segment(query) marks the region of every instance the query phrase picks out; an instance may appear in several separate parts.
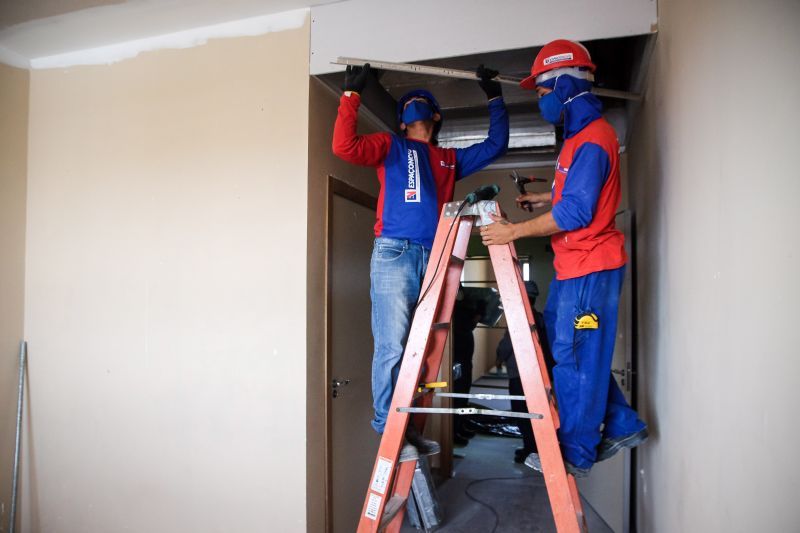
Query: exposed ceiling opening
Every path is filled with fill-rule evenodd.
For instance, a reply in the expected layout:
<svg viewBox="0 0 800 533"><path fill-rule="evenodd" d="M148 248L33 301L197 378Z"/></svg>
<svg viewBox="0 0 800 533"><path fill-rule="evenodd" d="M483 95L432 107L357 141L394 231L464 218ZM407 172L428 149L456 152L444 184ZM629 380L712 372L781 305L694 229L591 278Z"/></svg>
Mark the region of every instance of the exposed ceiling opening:
<svg viewBox="0 0 800 533"><path fill-rule="evenodd" d="M363 104L372 120L385 130L397 131L395 112L396 101L408 91L417 88L427 88L435 95L443 109L444 123L439 138L442 146L459 147L483 140L488 132L488 113L485 96L475 81L391 71L376 71L376 79L380 82L367 87L363 95ZM561 147L562 133L539 116L535 92L503 84L504 98L510 115L511 133L509 153L490 168L520 168L552 165ZM597 66L595 87L639 94L643 91L643 71L646 67L654 34L583 42ZM496 69L506 76L521 78L529 76L531 64L541 47L535 47L415 62L426 65L473 71L481 64ZM604 114L616 129L623 150L638 102L605 96L600 96L604 106ZM338 72L319 76L330 88L338 93L343 85L344 73Z"/></svg>

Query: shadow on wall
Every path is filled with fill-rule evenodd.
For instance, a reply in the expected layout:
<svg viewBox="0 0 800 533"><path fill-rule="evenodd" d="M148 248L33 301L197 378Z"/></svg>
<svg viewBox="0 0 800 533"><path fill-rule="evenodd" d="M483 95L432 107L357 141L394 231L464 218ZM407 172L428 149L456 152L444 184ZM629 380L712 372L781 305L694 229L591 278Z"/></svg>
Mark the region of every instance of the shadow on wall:
<svg viewBox="0 0 800 533"><path fill-rule="evenodd" d="M638 403L637 409L649 426L650 438L646 446L637 451L636 481L638 494L654 489L649 486L643 463L655 461L648 453L659 439L658 398L663 394L658 389L661 382L654 377L668 370L654 355L659 353L656 346L659 334L660 312L663 300L662 285L657 281L664 278L664 264L658 259L665 257L665 211L658 206L663 195L664 183L660 150L663 139L658 140L653 116L648 107L643 106L639 119L635 123L628 152L629 189L632 206L636 213L637 281L638 347L638 377L637 381ZM653 514L643 507L647 505L647 499L637 498L640 508L635 511L642 531L656 531L656 523L649 523ZM646 99L658 99L659 88L649 82Z"/></svg>

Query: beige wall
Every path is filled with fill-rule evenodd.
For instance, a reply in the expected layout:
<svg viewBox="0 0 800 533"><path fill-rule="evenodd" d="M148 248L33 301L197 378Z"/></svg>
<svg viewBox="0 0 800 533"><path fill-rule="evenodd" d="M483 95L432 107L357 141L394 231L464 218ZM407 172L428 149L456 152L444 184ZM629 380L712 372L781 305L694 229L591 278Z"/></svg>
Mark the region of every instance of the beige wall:
<svg viewBox="0 0 800 533"><path fill-rule="evenodd" d="M0 64L0 531L7 526L10 511L18 382L18 344L23 337L25 261L25 220L29 75L27 71L13 68Z"/></svg>
<svg viewBox="0 0 800 533"><path fill-rule="evenodd" d="M800 70L795 67L800 44L800 4L794 1L748 2L661 0L659 33L644 106L630 149L630 174L639 235L640 394L644 415L654 432L650 443L642 448L639 481L639 532L705 532L797 531L796 502L800 484L796 447L798 439L797 408L800 403L800 359L797 353L795 316L800 289L796 278L800 268L796 227L800 180L797 169Z"/></svg>
<svg viewBox="0 0 800 533"><path fill-rule="evenodd" d="M256 37L213 41L197 48L149 53L115 65L32 72L31 79L26 302L26 335L29 341L31 394L24 501L24 531L73 532L146 531L154 532L305 531L306 240L309 22L301 28Z"/></svg>

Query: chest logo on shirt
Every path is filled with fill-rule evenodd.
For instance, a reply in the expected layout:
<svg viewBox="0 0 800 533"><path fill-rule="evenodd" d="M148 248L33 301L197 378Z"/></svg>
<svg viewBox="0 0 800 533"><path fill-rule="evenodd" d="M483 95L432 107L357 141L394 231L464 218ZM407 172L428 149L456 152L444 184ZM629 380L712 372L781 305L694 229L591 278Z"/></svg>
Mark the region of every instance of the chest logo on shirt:
<svg viewBox="0 0 800 533"><path fill-rule="evenodd" d="M421 201L420 196L420 183L419 160L417 151L412 149L408 149L407 154L407 168L408 172L407 187L405 190L405 202L414 202L418 203Z"/></svg>
<svg viewBox="0 0 800 533"><path fill-rule="evenodd" d="M455 168L455 163L451 164L449 164L444 161L441 161L440 159L440 166L444 168L446 168L450 170L454 170Z"/></svg>

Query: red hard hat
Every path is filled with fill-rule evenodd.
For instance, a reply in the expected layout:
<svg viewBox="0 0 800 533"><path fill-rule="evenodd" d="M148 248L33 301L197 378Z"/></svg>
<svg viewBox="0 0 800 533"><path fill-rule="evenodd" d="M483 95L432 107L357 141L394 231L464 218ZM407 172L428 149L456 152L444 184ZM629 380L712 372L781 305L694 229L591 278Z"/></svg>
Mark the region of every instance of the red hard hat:
<svg viewBox="0 0 800 533"><path fill-rule="evenodd" d="M531 69L531 75L520 82L521 87L527 89L533 89L538 85L537 78L544 73L556 69L572 67L577 68L588 68L590 73L594 74L596 67L592 62L588 50L581 44L577 42L563 39L559 39L546 44L537 55Z"/></svg>

